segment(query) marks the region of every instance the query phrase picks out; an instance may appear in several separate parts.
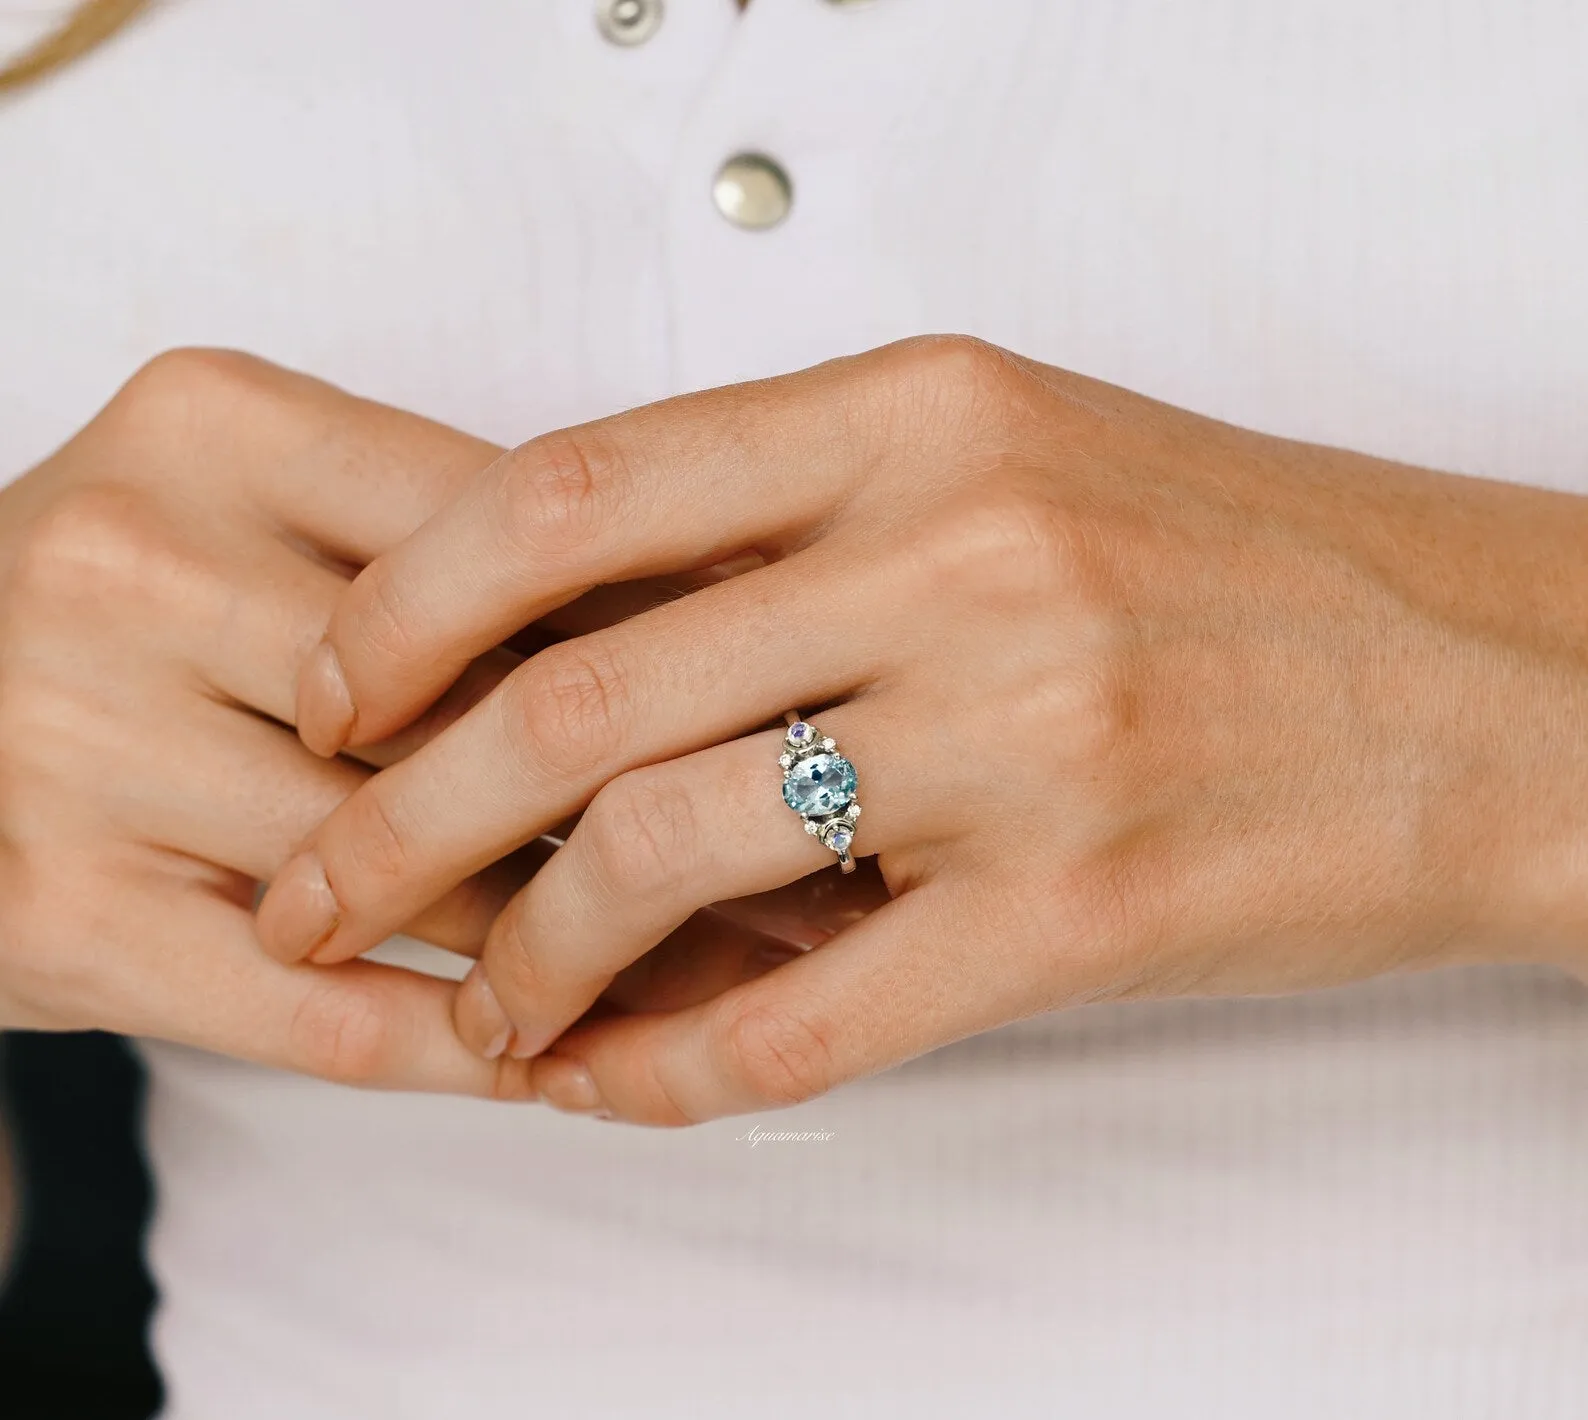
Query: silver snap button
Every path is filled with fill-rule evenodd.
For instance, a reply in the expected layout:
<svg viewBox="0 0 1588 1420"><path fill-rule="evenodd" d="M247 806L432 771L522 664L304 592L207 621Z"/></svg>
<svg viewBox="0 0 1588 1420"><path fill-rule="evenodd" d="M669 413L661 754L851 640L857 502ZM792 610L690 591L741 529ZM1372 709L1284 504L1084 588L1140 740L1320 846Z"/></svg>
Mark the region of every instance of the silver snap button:
<svg viewBox="0 0 1588 1420"><path fill-rule="evenodd" d="M664 0L597 0L596 21L603 36L612 43L624 46L635 46L643 43L653 36L661 25L664 15Z"/></svg>
<svg viewBox="0 0 1588 1420"><path fill-rule="evenodd" d="M757 230L773 227L787 216L792 205L792 185L785 170L768 156L756 153L740 153L729 158L719 169L713 182L712 195L716 207L725 218L741 228Z"/></svg>

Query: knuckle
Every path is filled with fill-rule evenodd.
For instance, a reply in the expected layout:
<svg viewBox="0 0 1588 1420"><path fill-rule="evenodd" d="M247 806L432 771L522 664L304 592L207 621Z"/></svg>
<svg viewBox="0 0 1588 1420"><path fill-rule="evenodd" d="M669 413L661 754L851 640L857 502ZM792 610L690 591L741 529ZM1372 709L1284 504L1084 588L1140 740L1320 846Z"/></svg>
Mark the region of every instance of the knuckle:
<svg viewBox="0 0 1588 1420"><path fill-rule="evenodd" d="M634 772L611 782L599 792L586 815L588 836L586 850L600 889L619 898L640 894L668 897L693 877L698 854L700 830L695 806L689 792L669 776Z"/></svg>
<svg viewBox="0 0 1588 1420"><path fill-rule="evenodd" d="M294 1012L288 1029L290 1057L303 1072L343 1084L372 1084L386 1076L393 1051L393 1029L379 994L365 985L344 980L321 979L309 990Z"/></svg>
<svg viewBox="0 0 1588 1420"><path fill-rule="evenodd" d="M916 335L891 347L903 358L909 367L920 375L953 386L972 384L989 377L1000 375L1010 368L1011 358L1003 349L977 337L955 333Z"/></svg>
<svg viewBox="0 0 1588 1420"><path fill-rule="evenodd" d="M632 486L627 463L616 441L589 426L544 436L521 447L503 465L504 476L498 484L503 500L500 525L518 552L537 557L563 557L579 554L614 522Z"/></svg>
<svg viewBox="0 0 1588 1420"><path fill-rule="evenodd" d="M257 358L239 351L216 347L184 346L169 349L154 356L136 371L123 390L139 394L202 390L227 386L238 387L258 382L270 366Z"/></svg>
<svg viewBox="0 0 1588 1420"><path fill-rule="evenodd" d="M268 386L272 365L240 352L213 348L185 347L165 351L145 363L124 385L107 408L106 416L117 424L122 435L147 435L162 443L189 434L204 426L218 408L234 406L239 399L250 398Z"/></svg>
<svg viewBox="0 0 1588 1420"><path fill-rule="evenodd" d="M914 337L883 348L866 367L870 375L860 386L866 393L863 403L870 423L886 428L889 445L931 452L931 467L942 467L944 448L956 451L944 472L958 474L967 468L996 462L1002 451L1019 446L1030 429L1042 394L1031 368L1020 357L980 339L962 335L929 335Z"/></svg>
<svg viewBox="0 0 1588 1420"><path fill-rule="evenodd" d="M821 1095L836 1083L832 1027L807 1005L761 1003L744 1009L731 1018L726 1028L726 1048L730 1068L751 1096L770 1105L793 1105Z"/></svg>
<svg viewBox="0 0 1588 1420"><path fill-rule="evenodd" d="M526 757L526 768L536 777L543 777L548 769L561 776L580 779L617 755L628 719L632 692L626 663L607 640L587 637L553 646L535 656L518 676L511 701L516 706L518 738Z"/></svg>
<svg viewBox="0 0 1588 1420"><path fill-rule="evenodd" d="M926 526L923 560L934 578L954 591L1030 605L1032 598L1062 596L1072 600L1094 584L1102 569L1101 551L1085 524L1040 492L1011 487L957 502Z"/></svg>
<svg viewBox="0 0 1588 1420"><path fill-rule="evenodd" d="M1141 699L1128 655L1106 645L1094 645L1070 681L1067 703L1060 708L1061 736L1075 762L1094 766L1117 765L1128 761L1138 745L1143 717ZM1107 630L1099 627L1098 641L1108 640Z"/></svg>
<svg viewBox="0 0 1588 1420"><path fill-rule="evenodd" d="M35 592L58 604L63 600L92 597L100 613L124 596L146 600L172 588L172 582L192 572L197 564L179 549L169 529L164 528L143 495L129 487L110 484L84 484L65 491L27 526L18 544L10 567L14 593L24 596Z"/></svg>
<svg viewBox="0 0 1588 1420"><path fill-rule="evenodd" d="M980 412L1003 405L1025 383L1025 368L1016 355L979 338L957 334L916 336L893 348L898 362L897 377L917 393L920 403L946 413Z"/></svg>

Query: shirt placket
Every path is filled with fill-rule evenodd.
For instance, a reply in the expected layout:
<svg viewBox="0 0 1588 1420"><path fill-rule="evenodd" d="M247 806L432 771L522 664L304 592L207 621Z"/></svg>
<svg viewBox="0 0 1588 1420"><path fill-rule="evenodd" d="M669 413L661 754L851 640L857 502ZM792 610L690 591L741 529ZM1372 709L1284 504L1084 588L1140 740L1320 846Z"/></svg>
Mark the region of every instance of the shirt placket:
<svg viewBox="0 0 1588 1420"><path fill-rule="evenodd" d="M971 24L958 0L754 0L735 25L679 136L665 214L672 383L682 390L773 374L933 327L934 306L921 278L921 260L901 261L894 245L901 206L919 202L922 181L953 151L976 141L979 103L970 86L997 73L1017 47L1024 0L994 0L985 25ZM929 251L931 233L920 233L922 248Z"/></svg>

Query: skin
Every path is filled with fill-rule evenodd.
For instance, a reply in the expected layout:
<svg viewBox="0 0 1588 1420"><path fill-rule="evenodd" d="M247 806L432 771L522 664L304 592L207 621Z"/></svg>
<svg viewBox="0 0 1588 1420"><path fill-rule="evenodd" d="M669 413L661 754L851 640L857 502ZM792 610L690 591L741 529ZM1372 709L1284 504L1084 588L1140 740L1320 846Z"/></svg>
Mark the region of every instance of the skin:
<svg viewBox="0 0 1588 1420"><path fill-rule="evenodd" d="M535 440L490 465L419 530L356 577L299 681L298 725L320 753L379 741L415 721L486 647L591 587L756 551L766 565L536 654L459 720L341 803L263 899L258 928L278 960L346 961L546 825L586 810L564 848L507 904L455 1005L459 1036L483 1056L532 1055L535 1088L558 1106L664 1125L795 1102L957 1038L1054 1007L1118 997L1285 992L1461 961L1582 962L1588 834L1588 766L1579 734L1588 693L1588 500L1426 471L1245 432L958 337L914 341L768 382L694 395ZM854 851L875 856L893 900L796 960L681 1009L586 1016L610 980L706 903L778 887L832 863L780 800L777 716L803 708L858 765L864 810Z"/></svg>
<svg viewBox="0 0 1588 1420"><path fill-rule="evenodd" d="M242 355L186 350L161 357L136 375L95 420L61 450L0 495L0 1028L106 1029L173 1040L346 1083L529 1098L527 1067L511 1059L486 1062L453 1031L455 984L367 962L287 966L260 953L251 915L258 884L275 876L319 823L380 765L398 761L522 663L521 655L487 647L428 716L350 756L328 761L305 750L292 730L296 678L357 570L467 489L499 448ZM717 918L678 935L643 978L619 983L615 997L634 1006L684 1003L683 967L698 990L719 990L766 966L777 945ZM408 931L457 952L477 953L492 920L530 875L536 854L509 856L403 917ZM589 629L667 594L655 586L613 591L563 610L563 630Z"/></svg>

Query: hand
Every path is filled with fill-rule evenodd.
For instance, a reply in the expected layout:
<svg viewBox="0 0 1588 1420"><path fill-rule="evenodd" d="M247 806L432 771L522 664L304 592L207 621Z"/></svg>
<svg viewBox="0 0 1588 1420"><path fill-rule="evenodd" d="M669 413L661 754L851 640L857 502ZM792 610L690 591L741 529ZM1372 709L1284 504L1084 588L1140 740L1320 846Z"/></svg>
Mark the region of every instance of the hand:
<svg viewBox="0 0 1588 1420"><path fill-rule="evenodd" d="M167 1038L345 1081L484 1094L526 1095L523 1072L490 1065L460 1046L450 1021L453 985L384 966L284 967L259 953L251 913L255 889L370 772L344 759L328 762L307 753L290 730L296 677L355 568L408 533L499 451L486 444L239 355L180 351L150 364L64 449L0 494L0 970L0 1027L102 1028ZM447 896L409 928L441 944L475 951L489 921L526 875L499 868ZM496 653L477 664L432 722L372 754L387 763L501 678L520 659Z"/></svg>
<svg viewBox="0 0 1588 1420"><path fill-rule="evenodd" d="M522 1065L486 1062L462 1047L450 1023L455 985L369 962L325 969L280 966L259 953L250 911L258 882L272 877L318 823L370 773L347 758L326 762L306 752L290 731L296 682L353 570L412 531L501 451L491 445L238 354L180 351L150 364L63 450L0 495L0 929L0 1027L101 1028L167 1038L347 1082L521 1097L529 1093ZM678 1005L766 970L780 949L758 931L708 917L676 933L656 959L615 983L610 1004L633 1009ZM534 850L488 868L403 923L408 931L454 951L476 955L491 921L545 853ZM476 701L523 658L493 647L476 660L428 718L362 754L371 763L391 763ZM534 629L532 644L602 626L695 584L608 588Z"/></svg>
<svg viewBox="0 0 1588 1420"><path fill-rule="evenodd" d="M1588 658L1588 500L1441 475L1241 431L960 338L914 341L769 382L699 394L536 440L498 461L409 540L364 569L334 613L321 676L305 684L299 726L320 752L380 739L413 720L482 649L589 586L759 551L767 565L536 655L455 724L342 803L263 901L260 931L281 958L346 959L515 844L587 804L570 841L506 908L457 1002L457 1029L474 1049L536 1055L534 1083L555 1104L671 1124L798 1100L967 1034L1060 1005L1126 996L1287 991L1463 959L1574 959L1583 942L1588 763L1579 734ZM772 888L832 863L779 798L781 728L760 729L789 706L809 711L857 765L864 812L854 851L876 855L895 900L795 961L683 1010L575 1022L609 979L704 903Z"/></svg>

